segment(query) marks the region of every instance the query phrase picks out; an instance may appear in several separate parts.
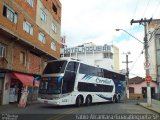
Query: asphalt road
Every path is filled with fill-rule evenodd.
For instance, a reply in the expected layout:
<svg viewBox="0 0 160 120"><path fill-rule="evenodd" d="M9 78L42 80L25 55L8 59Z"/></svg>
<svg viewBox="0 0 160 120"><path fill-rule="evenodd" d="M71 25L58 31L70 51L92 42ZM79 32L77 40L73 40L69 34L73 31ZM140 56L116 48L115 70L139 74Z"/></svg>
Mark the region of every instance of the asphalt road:
<svg viewBox="0 0 160 120"><path fill-rule="evenodd" d="M18 108L16 104L3 106L0 107L0 114L1 114L0 118L3 120L7 120L7 118L13 119L16 120L88 120L97 120L101 119L108 120L114 119L113 120L117 119L126 120L130 119L131 120L160 120L159 114L156 113L140 106L133 102L124 102L120 103L104 103L94 104L90 106L82 106L78 108L74 106L71 106L57 107L46 104L36 103L29 105L25 108Z"/></svg>

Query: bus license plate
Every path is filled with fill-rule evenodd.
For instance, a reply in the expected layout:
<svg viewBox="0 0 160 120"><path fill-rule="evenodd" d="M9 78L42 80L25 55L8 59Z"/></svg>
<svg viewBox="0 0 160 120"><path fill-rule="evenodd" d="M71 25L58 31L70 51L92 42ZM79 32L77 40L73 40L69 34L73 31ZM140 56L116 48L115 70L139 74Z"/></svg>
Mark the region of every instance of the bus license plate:
<svg viewBox="0 0 160 120"><path fill-rule="evenodd" d="M44 103L48 103L48 101L44 101Z"/></svg>

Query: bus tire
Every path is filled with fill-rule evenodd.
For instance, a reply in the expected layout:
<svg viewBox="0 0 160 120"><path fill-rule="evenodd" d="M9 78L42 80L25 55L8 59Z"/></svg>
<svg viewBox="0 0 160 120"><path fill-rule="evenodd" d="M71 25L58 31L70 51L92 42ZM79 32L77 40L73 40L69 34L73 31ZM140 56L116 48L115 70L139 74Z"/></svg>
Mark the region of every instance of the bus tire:
<svg viewBox="0 0 160 120"><path fill-rule="evenodd" d="M87 106L91 105L92 101L92 97L89 95L86 97L85 104Z"/></svg>
<svg viewBox="0 0 160 120"><path fill-rule="evenodd" d="M112 102L115 103L117 102L117 98L114 94Z"/></svg>
<svg viewBox="0 0 160 120"><path fill-rule="evenodd" d="M76 99L76 106L79 107L80 107L82 103L82 99L79 95Z"/></svg>
<svg viewBox="0 0 160 120"><path fill-rule="evenodd" d="M119 94L118 96L117 101L117 103L119 103L121 98Z"/></svg>

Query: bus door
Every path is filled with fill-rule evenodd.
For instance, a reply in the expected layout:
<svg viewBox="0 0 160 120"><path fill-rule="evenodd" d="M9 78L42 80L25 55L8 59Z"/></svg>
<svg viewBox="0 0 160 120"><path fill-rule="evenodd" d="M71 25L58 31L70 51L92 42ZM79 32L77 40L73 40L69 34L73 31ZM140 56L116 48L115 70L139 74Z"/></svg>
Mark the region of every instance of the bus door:
<svg viewBox="0 0 160 120"><path fill-rule="evenodd" d="M62 93L62 94L66 94L69 95L68 97L66 96L64 101L68 102L72 102L72 99L70 95L73 94L71 93L74 89L74 87L76 76L77 71L79 63L78 62L74 62L72 61L68 63L66 69L63 80Z"/></svg>

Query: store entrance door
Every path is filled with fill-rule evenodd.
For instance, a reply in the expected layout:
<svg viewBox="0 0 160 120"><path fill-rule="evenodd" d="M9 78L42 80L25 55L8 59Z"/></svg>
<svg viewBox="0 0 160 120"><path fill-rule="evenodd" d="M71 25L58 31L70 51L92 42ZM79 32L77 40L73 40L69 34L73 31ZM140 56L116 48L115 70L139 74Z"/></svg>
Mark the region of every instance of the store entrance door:
<svg viewBox="0 0 160 120"><path fill-rule="evenodd" d="M0 78L0 105L2 105L3 92L3 78Z"/></svg>

